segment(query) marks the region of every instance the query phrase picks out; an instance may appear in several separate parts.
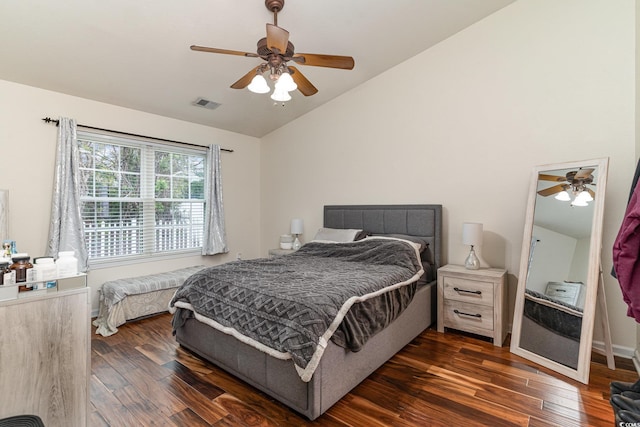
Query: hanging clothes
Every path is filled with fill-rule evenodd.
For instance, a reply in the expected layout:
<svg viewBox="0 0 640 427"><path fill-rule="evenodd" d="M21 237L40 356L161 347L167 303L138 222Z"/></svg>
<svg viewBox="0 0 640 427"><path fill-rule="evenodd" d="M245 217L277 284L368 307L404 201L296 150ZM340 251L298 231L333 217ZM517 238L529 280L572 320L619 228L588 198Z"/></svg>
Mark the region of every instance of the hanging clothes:
<svg viewBox="0 0 640 427"><path fill-rule="evenodd" d="M640 322L640 187L637 183L640 176L640 161L636 168L629 201L620 229L614 243L613 250L613 263L614 277L617 277L624 299L628 306L627 316L634 318L638 322Z"/></svg>
<svg viewBox="0 0 640 427"><path fill-rule="evenodd" d="M628 200L629 203L630 201L636 188L639 178L640 180L640 161L639 161L636 167L636 168L632 182L631 188Z"/></svg>
<svg viewBox="0 0 640 427"><path fill-rule="evenodd" d="M628 199L628 206L630 202L634 192L635 188L637 185L637 183L640 178L640 161L639 161L636 167ZM611 274L614 278L618 278L617 277L615 270L615 266L613 266L611 272Z"/></svg>

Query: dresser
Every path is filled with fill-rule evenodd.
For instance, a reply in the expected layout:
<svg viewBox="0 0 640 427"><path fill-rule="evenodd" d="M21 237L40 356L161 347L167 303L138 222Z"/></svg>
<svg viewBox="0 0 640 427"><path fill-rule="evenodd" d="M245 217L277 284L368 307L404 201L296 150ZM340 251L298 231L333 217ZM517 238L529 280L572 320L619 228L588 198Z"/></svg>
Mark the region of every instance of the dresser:
<svg viewBox="0 0 640 427"><path fill-rule="evenodd" d="M506 270L496 268L473 270L469 270L462 266L449 264L438 269L437 310L437 330L442 333L448 328L492 338L495 346L502 346L507 334L507 319L508 311L506 306L507 300Z"/></svg>
<svg viewBox="0 0 640 427"><path fill-rule="evenodd" d="M83 427L88 426L90 379L90 304L89 289L86 285L86 274L71 278L59 279L57 289L47 290L41 293L34 291L19 294L17 298L0 301L0 419L26 414L39 416L46 426Z"/></svg>

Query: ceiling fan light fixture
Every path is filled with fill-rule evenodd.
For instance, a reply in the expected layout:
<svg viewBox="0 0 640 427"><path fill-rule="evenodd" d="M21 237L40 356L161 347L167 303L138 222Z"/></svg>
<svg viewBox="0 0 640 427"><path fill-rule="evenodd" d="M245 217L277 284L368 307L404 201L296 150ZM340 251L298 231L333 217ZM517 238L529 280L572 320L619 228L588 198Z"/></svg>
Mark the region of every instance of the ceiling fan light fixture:
<svg viewBox="0 0 640 427"><path fill-rule="evenodd" d="M586 191L583 190L577 195L575 200L584 201L585 203L588 202L593 201L593 197Z"/></svg>
<svg viewBox="0 0 640 427"><path fill-rule="evenodd" d="M290 95L287 91L276 88L271 96L271 99L278 102L284 102L288 101L292 99Z"/></svg>
<svg viewBox="0 0 640 427"><path fill-rule="evenodd" d="M262 94L267 93L271 90L267 83L265 78L261 74L257 74L252 80L250 84L247 87L247 89L254 93Z"/></svg>
<svg viewBox="0 0 640 427"><path fill-rule="evenodd" d="M191 50L212 53L241 56L262 59L262 63L244 75L229 87L236 89L242 89L246 88L255 93L266 93L270 91L263 77L255 77L255 73L259 75L269 72L269 78L277 84L276 90L271 97L279 102L291 99L289 92L298 90L305 96L315 95L319 90L296 68L287 66L288 61L292 61L299 65L312 66L349 70L353 69L355 65L354 59L349 56L317 54L310 53L296 54L294 45L289 38L289 32L285 29L278 26L277 17L284 6L285 0L265 0L265 7L274 14L274 24L266 23L266 36L258 40L256 52L248 52L195 45L191 45ZM293 73L296 77L292 78Z"/></svg>
<svg viewBox="0 0 640 427"><path fill-rule="evenodd" d="M570 201L571 199L571 198L567 191L560 191L555 197L556 200L563 201Z"/></svg>
<svg viewBox="0 0 640 427"><path fill-rule="evenodd" d="M589 205L588 204L585 200L583 200L577 197L576 198L571 204L571 206L585 207Z"/></svg>
<svg viewBox="0 0 640 427"><path fill-rule="evenodd" d="M290 74L284 71L279 77L275 85L276 91L282 90L288 92L295 91L297 88L297 84L293 80Z"/></svg>

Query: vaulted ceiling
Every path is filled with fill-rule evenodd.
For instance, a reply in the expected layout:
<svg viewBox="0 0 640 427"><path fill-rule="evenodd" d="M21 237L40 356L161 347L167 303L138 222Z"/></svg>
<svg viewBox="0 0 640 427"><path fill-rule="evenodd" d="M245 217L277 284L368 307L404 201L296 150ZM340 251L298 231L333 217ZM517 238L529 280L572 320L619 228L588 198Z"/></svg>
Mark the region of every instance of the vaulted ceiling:
<svg viewBox="0 0 640 427"><path fill-rule="evenodd" d="M193 44L255 53L257 40L265 36L265 23L273 23L273 14L266 8L264 0L60 0L1 0L0 5L0 79L6 80L253 136L261 137L495 12L516 0L396 0L392 2L367 0L286 0L284 8L278 15L278 25L290 31L290 39L298 52L353 56L356 67L351 71L309 66L296 67L320 90L317 94L307 97L296 91L291 101L278 105L267 96L230 88L231 84L261 63L261 59L190 51L189 46ZM192 105L199 97L222 104L213 110Z"/></svg>

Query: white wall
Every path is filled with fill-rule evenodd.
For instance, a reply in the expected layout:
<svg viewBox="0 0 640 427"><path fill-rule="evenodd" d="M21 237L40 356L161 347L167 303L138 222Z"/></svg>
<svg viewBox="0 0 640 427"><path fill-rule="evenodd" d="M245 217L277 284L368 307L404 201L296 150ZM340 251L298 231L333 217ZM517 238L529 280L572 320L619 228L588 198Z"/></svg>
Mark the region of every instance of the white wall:
<svg viewBox="0 0 640 427"><path fill-rule="evenodd" d="M9 190L10 202L9 226L12 239L16 240L20 251L27 252L33 257L44 254L47 242L57 133L56 126L42 123L41 118L48 116L55 118L59 116L72 117L82 124L204 145L216 143L235 152L222 154L223 184L229 254L210 257L195 256L143 263L116 268L93 269L89 274L88 283L92 287L93 309L97 308L96 288L107 280L169 270L192 265L215 264L233 259L239 251L246 257L259 256L259 225L255 220L259 211L260 144L258 139L216 129L48 91L0 80L0 150L2 157L0 164L0 188Z"/></svg>
<svg viewBox="0 0 640 427"><path fill-rule="evenodd" d="M527 280L527 288L544 294L548 282L561 282L565 280L576 281L570 274L570 267L574 257L574 253L576 249L577 239L534 225L533 230L533 235L538 239L533 254L533 260L529 272L529 276Z"/></svg>
<svg viewBox="0 0 640 427"><path fill-rule="evenodd" d="M483 222L486 237L480 254L491 266L508 268L510 298L513 302L518 273L527 191L533 165L607 157L611 158L603 240L603 271L611 271L611 248L622 218L635 165L635 2L631 0L519 0L480 22L263 138L261 151L262 253L277 245L278 236L287 230L290 218L299 217L305 219L305 238L309 239L321 224L322 205L338 203L441 203L444 207L444 261L462 264L468 249L461 244L461 230L463 221ZM617 282L605 273L605 281L613 341L617 345L635 349L635 322L628 318ZM337 80L346 71L335 70ZM313 79L311 66L304 71Z"/></svg>
<svg viewBox="0 0 640 427"><path fill-rule="evenodd" d="M577 241L575 252L573 255L569 276L571 281L578 281L586 283L588 272L588 264L590 245L590 238L582 238Z"/></svg>
<svg viewBox="0 0 640 427"><path fill-rule="evenodd" d="M578 240L575 253L574 254L570 274L573 281L579 281L583 283L587 283L589 254L590 244L590 238L585 238ZM579 307L584 307L585 303L586 294L584 286L583 286L576 305Z"/></svg>

